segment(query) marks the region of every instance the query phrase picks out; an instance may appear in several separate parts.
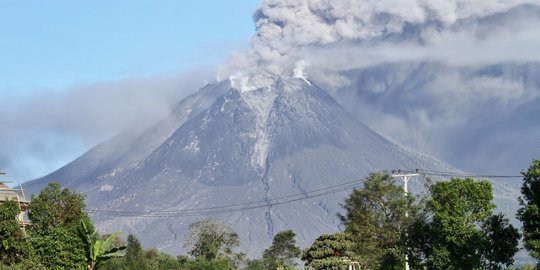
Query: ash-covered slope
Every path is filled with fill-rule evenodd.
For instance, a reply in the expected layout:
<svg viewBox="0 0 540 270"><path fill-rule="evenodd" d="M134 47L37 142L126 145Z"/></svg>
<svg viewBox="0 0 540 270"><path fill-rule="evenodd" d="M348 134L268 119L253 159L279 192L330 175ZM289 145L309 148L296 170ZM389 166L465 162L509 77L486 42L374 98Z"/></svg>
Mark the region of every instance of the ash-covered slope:
<svg viewBox="0 0 540 270"><path fill-rule="evenodd" d="M101 144L97 145L80 157L56 171L44 177L25 183L25 188L29 194L37 194L50 180L80 191L93 190L102 179L113 176L124 171L132 168L144 159L179 127L186 121L209 107L217 98L229 89L228 81L215 85L208 85L202 88L197 92L181 101L169 116L142 132L138 130L128 130Z"/></svg>
<svg viewBox="0 0 540 270"><path fill-rule="evenodd" d="M446 166L428 157L403 149L387 140L354 118L323 90L302 79L294 78L275 79L271 86L245 92L226 83L205 87L196 94L181 103L169 119L153 127L141 135L127 142L131 146L113 156L114 162L88 166L88 173L84 168L84 160L97 158L95 149L56 172L33 183L39 185L51 180L69 183L73 189L86 191L88 208L104 210L93 217L99 228L106 231L120 229L137 234L146 246L154 246L171 253L182 253L182 240L189 224L197 220L210 217L223 220L231 225L240 235L243 252L255 257L268 245L276 232L286 229L294 229L302 246L309 244L320 233L337 231L340 225L336 215L347 192L335 193L281 205L270 204L265 207L212 215L199 215L202 211L184 212L191 209L223 209L219 207L257 201L272 202L272 199L297 194L307 194L311 191L360 179L373 171L398 168L408 169L419 168L447 170ZM103 153L114 152L117 138L96 148ZM67 178L72 175L80 176L74 180Z"/></svg>

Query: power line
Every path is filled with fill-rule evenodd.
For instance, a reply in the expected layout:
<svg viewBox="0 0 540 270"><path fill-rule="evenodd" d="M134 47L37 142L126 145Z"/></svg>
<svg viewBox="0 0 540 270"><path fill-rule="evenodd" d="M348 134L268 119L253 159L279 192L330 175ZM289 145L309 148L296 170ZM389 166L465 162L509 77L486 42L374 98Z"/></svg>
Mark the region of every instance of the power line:
<svg viewBox="0 0 540 270"><path fill-rule="evenodd" d="M350 190L361 186L361 180L357 180L337 185L301 193L280 197L273 198L259 201L223 206L210 207L181 210L164 210L142 211L110 210L91 209L87 212L96 214L122 216L135 217L170 217L189 216L210 215L228 213L275 206L299 201Z"/></svg>
<svg viewBox="0 0 540 270"><path fill-rule="evenodd" d="M139 212L137 213L132 211L128 212L121 211L99 210L95 209L87 211L90 213L110 215L120 216L137 217L171 217L190 216L211 215L220 214L243 211L247 210L270 207L289 203L313 198L326 195L333 193L354 189L356 187L349 187L334 191L330 191L318 194L311 195L299 198L291 199L283 201L272 202L268 202L263 204L243 207L236 208L214 209L209 209L204 211L182 210L177 211L163 212L156 211L148 212Z"/></svg>
<svg viewBox="0 0 540 270"><path fill-rule="evenodd" d="M467 177L476 178L523 178L523 176L521 175L490 175L472 174L453 172L430 170L417 169L416 171L419 173L428 175L445 176Z"/></svg>
<svg viewBox="0 0 540 270"><path fill-rule="evenodd" d="M284 196L264 199L264 200L233 204L221 206L205 207L180 210L157 210L133 211L118 209L89 209L88 212L93 214L102 215L132 217L172 217L191 216L212 215L236 212L269 207L286 204L350 190L360 187L362 180L355 180L353 181L300 193ZM442 171L417 169L413 171L397 170L392 171L393 175L396 171L401 174L406 173L416 173L426 175L446 176L455 177L502 178L522 178L522 176L510 175L480 175Z"/></svg>
<svg viewBox="0 0 540 270"><path fill-rule="evenodd" d="M326 191L331 190L342 187L348 187L352 185L356 186L356 184L361 183L362 180L356 180L344 183L338 185L330 186L323 188L313 190L306 192L300 193L268 199L243 203L233 204L222 206L207 207L195 208L187 210L182 211L192 211L209 210L213 210L217 209L235 207L244 206L263 203L268 203L268 201L279 200L291 198L301 196L307 196L311 193ZM169 212L175 213L179 210L153 210L149 212L171 213ZM106 210L110 211L129 212L130 211L118 210ZM135 213L139 213L142 211L131 211Z"/></svg>

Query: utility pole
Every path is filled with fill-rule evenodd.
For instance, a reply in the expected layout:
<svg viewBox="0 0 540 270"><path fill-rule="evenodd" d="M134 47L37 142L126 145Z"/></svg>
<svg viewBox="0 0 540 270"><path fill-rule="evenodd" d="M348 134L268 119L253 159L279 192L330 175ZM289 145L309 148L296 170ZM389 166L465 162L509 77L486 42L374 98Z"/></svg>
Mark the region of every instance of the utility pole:
<svg viewBox="0 0 540 270"><path fill-rule="evenodd" d="M403 189L406 195L407 193L408 195L408 181L413 177L418 177L419 175L419 170L417 169L413 172L409 172L398 170L392 170L392 172L391 176L394 178L400 178L403 182ZM408 254L405 254L405 270L409 270L409 263ZM404 216L408 217L408 211L406 211Z"/></svg>
<svg viewBox="0 0 540 270"><path fill-rule="evenodd" d="M413 172L409 171L396 170L392 170L392 172L391 176L394 178L401 178L401 179L403 182L403 188L405 193L408 193L408 182L411 178L412 177L418 177L419 175L419 169L417 169Z"/></svg>

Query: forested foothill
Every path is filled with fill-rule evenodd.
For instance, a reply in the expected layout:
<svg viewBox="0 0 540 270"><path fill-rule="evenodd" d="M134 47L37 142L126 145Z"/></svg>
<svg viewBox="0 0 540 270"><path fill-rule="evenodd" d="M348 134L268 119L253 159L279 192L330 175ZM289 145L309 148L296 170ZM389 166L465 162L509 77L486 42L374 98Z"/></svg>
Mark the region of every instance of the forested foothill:
<svg viewBox="0 0 540 270"><path fill-rule="evenodd" d="M101 235L95 229L86 211L83 195L53 183L49 184L39 195L33 196L29 206L28 217L31 225L23 229L16 219L19 209L16 201L3 202L0 206L0 269L116 269L143 270L148 269L181 270L223 270L244 269L248 270L303 269L321 270L362 269L404 269L407 263L411 269L514 269L538 269L530 264L515 266L514 256L519 249L519 240L523 239L524 247L535 260L540 260L540 160L534 160L528 169L523 172L522 195L519 199L521 207L515 215L524 224L521 232L509 222L509 218L495 211L492 186L489 181L457 178L431 183L427 186L428 194L422 197L405 193L389 174L373 173L364 179L362 188L355 189L342 203L344 212L335 217L343 223L344 231L317 236L311 245L301 250L296 243L294 230L285 230L277 233L269 247L262 252L260 258L250 259L237 251L241 240L236 232L229 226L217 220L205 219L191 224L184 245L188 253L184 255L172 256L154 249L144 250L137 238L130 233L124 240L119 231L108 235Z"/></svg>

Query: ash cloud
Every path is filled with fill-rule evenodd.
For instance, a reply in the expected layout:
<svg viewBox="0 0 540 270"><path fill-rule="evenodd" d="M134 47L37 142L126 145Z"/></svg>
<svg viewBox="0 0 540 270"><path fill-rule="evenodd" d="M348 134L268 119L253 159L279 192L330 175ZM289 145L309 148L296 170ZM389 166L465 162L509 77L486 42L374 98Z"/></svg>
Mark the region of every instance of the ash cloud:
<svg viewBox="0 0 540 270"><path fill-rule="evenodd" d="M505 173L524 168L526 160L538 154L540 132L533 112L540 107L539 84L530 81L540 77L540 70L534 65L525 71L520 68L524 65L540 62L540 0L504 0L482 1L451 0L433 1L399 0L364 1L354 0L264 0L253 16L256 33L247 52L234 54L219 72L218 79L229 78L242 89L259 88L271 83L275 76L301 75L327 89L335 96L355 103L348 106L359 119L399 143L433 155L464 169L489 171L495 168ZM0 108L0 169L12 168L8 172L12 177L26 180L50 172L50 166L58 167L81 154L88 148L130 126L148 124L168 113L173 103L189 92L197 89L211 71L170 78L151 78L103 83L76 87L61 93L12 100ZM482 158L494 155L495 150L511 157L525 153L519 163L511 164L502 156L490 164ZM372 83L358 83L358 73L367 73ZM424 74L415 79L406 76L411 69ZM497 73L496 65L506 64L509 70ZM494 71L483 74L477 73L485 66L491 66ZM511 147L513 141L521 142L519 147ZM520 72L529 72L525 80ZM44 160L48 161L41 168L37 167ZM430 68L422 70L423 62ZM354 93L353 98L342 93ZM479 150L472 152L472 144ZM487 139L479 134L490 134ZM477 72L473 78L468 72Z"/></svg>
<svg viewBox="0 0 540 270"><path fill-rule="evenodd" d="M337 1L319 0L265 0L253 16L256 28L256 33L251 42L251 48L248 53L234 55L222 72L223 77L231 76L251 78L256 87L260 81L257 77L264 73L271 76L288 75L296 68L295 63L302 61L320 66L320 55L326 64L337 65L329 57L347 58L351 62L367 64L366 58L380 57L383 53L383 59L404 57L403 51L423 51L409 56L417 59L440 55L438 50L444 50L447 41L456 44L460 41L477 44L489 40L497 35L502 28L508 30L522 26L513 20L522 20L515 10L510 17L504 15L516 9L525 14L529 6L540 5L539 0L489 1L464 1L460 0L428 1L407 0L397 1L368 1L346 0ZM538 12L520 15L535 17L538 21ZM467 40L454 40L455 35Z"/></svg>
<svg viewBox="0 0 540 270"><path fill-rule="evenodd" d="M539 158L539 128L534 119L533 108L540 107L540 86L537 82L540 72L536 64L540 62L540 0L524 0L469 1L461 0L426 1L408 0L396 1L320 0L265 0L253 16L257 32L251 42L251 49L246 53L234 55L226 66L221 69L221 76L239 82L240 88L249 89L264 87L276 76L291 76L302 67L301 74L326 89L356 114L358 118L386 136L401 144L432 155L463 169L478 172L513 174L526 167L533 157ZM368 81L374 83L358 82L359 72ZM411 69L419 74L409 74ZM505 156L496 156L497 151Z"/></svg>
<svg viewBox="0 0 540 270"><path fill-rule="evenodd" d="M4 101L9 100L0 107L0 168L8 174L7 178L24 181L39 177L51 172L51 168L59 168L76 158L95 145L125 130L139 131L143 128L156 122L167 115L179 100L201 87L202 82L216 72L211 69L202 68L182 74L167 76L160 76L104 82L75 86L60 92L52 93L48 91L28 95L0 97Z"/></svg>

